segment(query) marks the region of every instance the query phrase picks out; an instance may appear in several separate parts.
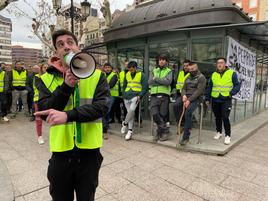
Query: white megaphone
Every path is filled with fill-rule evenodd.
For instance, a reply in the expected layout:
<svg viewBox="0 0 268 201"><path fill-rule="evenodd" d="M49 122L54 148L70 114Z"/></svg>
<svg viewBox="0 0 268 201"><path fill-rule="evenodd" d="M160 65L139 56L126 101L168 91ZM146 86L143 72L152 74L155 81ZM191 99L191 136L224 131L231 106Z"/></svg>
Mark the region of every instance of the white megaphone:
<svg viewBox="0 0 268 201"><path fill-rule="evenodd" d="M85 52L81 52L77 53L70 52L64 56L64 62L69 66L71 71L77 78L84 79L90 77L94 72L96 68L96 62L94 57L90 54Z"/></svg>

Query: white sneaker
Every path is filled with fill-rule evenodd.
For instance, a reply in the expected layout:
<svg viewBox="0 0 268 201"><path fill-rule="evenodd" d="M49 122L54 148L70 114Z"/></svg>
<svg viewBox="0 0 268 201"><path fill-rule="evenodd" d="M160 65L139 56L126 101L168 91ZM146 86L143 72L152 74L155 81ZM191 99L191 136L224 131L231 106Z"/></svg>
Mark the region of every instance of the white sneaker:
<svg viewBox="0 0 268 201"><path fill-rule="evenodd" d="M214 137L215 140L219 140L222 136L222 134L218 132L217 133Z"/></svg>
<svg viewBox="0 0 268 201"><path fill-rule="evenodd" d="M125 123L123 120L122 124L121 133L124 134L127 132L127 125L123 124Z"/></svg>
<svg viewBox="0 0 268 201"><path fill-rule="evenodd" d="M9 120L5 115L2 119L4 120L2 121L9 122Z"/></svg>
<svg viewBox="0 0 268 201"><path fill-rule="evenodd" d="M45 143L43 138L44 137L40 136L39 135L38 140L39 145L41 145Z"/></svg>
<svg viewBox="0 0 268 201"><path fill-rule="evenodd" d="M225 136L224 144L227 145L229 145L231 142L231 137L227 136Z"/></svg>
<svg viewBox="0 0 268 201"><path fill-rule="evenodd" d="M130 140L132 136L132 131L130 129L125 136L125 140Z"/></svg>
<svg viewBox="0 0 268 201"><path fill-rule="evenodd" d="M166 122L166 127L169 128L170 128L170 122Z"/></svg>

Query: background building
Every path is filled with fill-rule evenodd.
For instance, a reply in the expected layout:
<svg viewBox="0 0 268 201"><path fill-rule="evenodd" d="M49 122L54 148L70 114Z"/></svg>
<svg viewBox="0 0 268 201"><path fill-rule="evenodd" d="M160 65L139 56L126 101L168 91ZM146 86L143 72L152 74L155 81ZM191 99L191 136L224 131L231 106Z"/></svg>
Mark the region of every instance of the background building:
<svg viewBox="0 0 268 201"><path fill-rule="evenodd" d="M260 0L260 8L259 19L261 20L268 21L268 0Z"/></svg>
<svg viewBox="0 0 268 201"><path fill-rule="evenodd" d="M256 21L262 20L261 10L261 4L264 4L261 2L265 2L268 3L268 1L266 0L233 0L239 7L243 8L243 9L254 21L258 20Z"/></svg>
<svg viewBox="0 0 268 201"><path fill-rule="evenodd" d="M39 62L43 60L42 54L42 50L41 49L25 48L22 46L12 46L12 58L13 62L17 61L18 60L22 61L25 65L26 66L32 66L38 64Z"/></svg>
<svg viewBox="0 0 268 201"><path fill-rule="evenodd" d="M12 27L12 23L10 18L6 18L0 15L0 62L6 62L4 63L10 64L12 63L11 48L11 37Z"/></svg>

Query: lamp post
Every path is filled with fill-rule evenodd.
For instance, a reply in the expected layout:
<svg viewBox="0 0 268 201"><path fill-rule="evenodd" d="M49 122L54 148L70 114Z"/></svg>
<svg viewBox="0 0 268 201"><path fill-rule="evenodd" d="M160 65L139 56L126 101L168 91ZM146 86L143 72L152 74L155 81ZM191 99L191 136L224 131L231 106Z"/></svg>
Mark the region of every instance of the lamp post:
<svg viewBox="0 0 268 201"><path fill-rule="evenodd" d="M67 18L71 18L71 30L73 34L74 32L74 21L86 21L87 17L90 15L91 5L87 0L85 0L82 2L81 3L81 14L79 11L75 11L74 5L73 4L73 0L71 0L70 10L63 11L59 10L61 9L62 0L52 0L53 6L53 7L56 11L56 15L66 16L64 17Z"/></svg>

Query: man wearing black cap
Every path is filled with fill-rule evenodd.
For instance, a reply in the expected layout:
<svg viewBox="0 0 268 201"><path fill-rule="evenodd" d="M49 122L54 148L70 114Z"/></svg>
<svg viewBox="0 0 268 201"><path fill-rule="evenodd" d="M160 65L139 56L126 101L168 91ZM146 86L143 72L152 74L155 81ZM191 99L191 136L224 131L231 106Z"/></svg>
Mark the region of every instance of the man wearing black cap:
<svg viewBox="0 0 268 201"><path fill-rule="evenodd" d="M166 54L161 54L159 57L159 66L153 69L149 77L149 81L148 82L151 89L151 101L150 106L151 114L155 123L157 124L157 132L155 136L154 134L154 140L156 141L160 140L161 141L166 141L168 138L169 130L167 126L166 125L166 119L169 109L169 101L171 89L172 77L172 71L167 65L168 58Z"/></svg>
<svg viewBox="0 0 268 201"><path fill-rule="evenodd" d="M125 76L122 93L122 98L123 96L125 106L127 110L127 114L125 119L122 124L121 133L123 134L127 132L125 136L125 140L130 140L132 136L135 111L141 99L145 94L148 88L147 80L146 79L145 75L141 72L137 71L137 64L135 61L131 61L128 65L128 71ZM128 133L127 130L127 124L128 126Z"/></svg>

